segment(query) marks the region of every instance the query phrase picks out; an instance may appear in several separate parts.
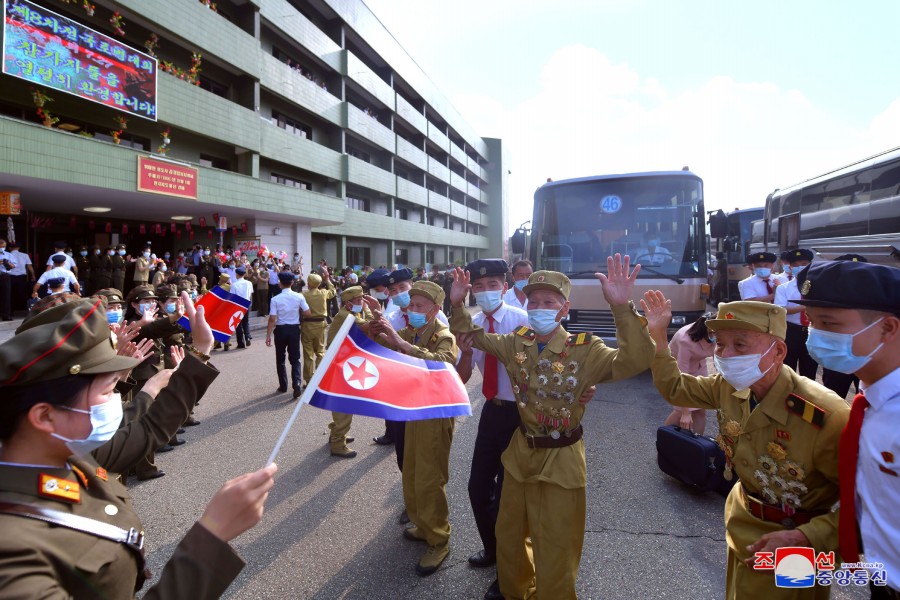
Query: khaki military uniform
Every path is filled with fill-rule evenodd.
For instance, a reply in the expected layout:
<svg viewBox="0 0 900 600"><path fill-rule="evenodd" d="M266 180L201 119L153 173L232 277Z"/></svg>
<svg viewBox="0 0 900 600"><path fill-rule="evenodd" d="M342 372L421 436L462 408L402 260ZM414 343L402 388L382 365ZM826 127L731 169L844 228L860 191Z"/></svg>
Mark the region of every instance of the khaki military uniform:
<svg viewBox="0 0 900 600"><path fill-rule="evenodd" d="M148 283L149 279L149 260L142 256L137 258L134 264L135 267L133 279L135 286Z"/></svg>
<svg viewBox="0 0 900 600"><path fill-rule="evenodd" d="M328 302L336 296L336 290L329 280L327 289L316 288L301 292L308 303L311 317L304 317L301 327L301 342L303 350L303 375L304 383L308 384L315 370L325 354L325 342L326 330L328 326L326 322Z"/></svg>
<svg viewBox="0 0 900 600"><path fill-rule="evenodd" d="M269 304L269 271L264 267L261 266L255 269L251 269L251 281L254 285L256 305L257 306L258 316L268 316Z"/></svg>
<svg viewBox="0 0 900 600"><path fill-rule="evenodd" d="M782 365L780 375L769 392L751 413L749 388L738 392L720 376L696 377L680 373L674 358L668 353L655 358L652 364L653 381L664 398L673 405L717 410L720 434L717 439L728 460L727 472L733 469L740 481L730 492L725 504L725 519L728 559L726 599L733 600L748 598L795 599L823 599L829 597L829 587L818 586L802 589L776 588L772 571L756 571L746 566L744 560L752 557L745 548L765 534L785 529L785 524L760 519L750 512L751 505L764 503L774 509L765 513L772 515L780 511L819 514L795 528L804 533L817 553L837 550L838 511L830 511L838 500L838 452L840 435L849 417L849 409L845 401L829 390Z"/></svg>
<svg viewBox="0 0 900 600"><path fill-rule="evenodd" d="M403 496L410 522L414 524L429 546L444 547L449 541L451 527L449 521L449 507L445 487L449 479L449 458L455 423L455 418L438 418L406 422L405 431L405 448L402 472ZM420 332L410 327L398 331L401 338L415 346L409 355L420 359L456 363L459 353L455 339L446 325L436 319Z"/></svg>
<svg viewBox="0 0 900 600"><path fill-rule="evenodd" d="M586 467L581 422L585 407L577 401L591 385L633 377L650 366L655 348L642 319L631 304L612 308L616 325L618 349L610 349L600 339L587 334L570 335L561 327L543 349L539 349L534 330L524 327L511 334L489 334L474 326L467 310L453 310L450 325L454 332L475 332L474 347L496 356L506 368L516 396L522 424L502 456L504 476L497 526L497 567L501 593L507 600L533 598L575 598L575 585L583 544L586 513ZM542 444L564 443L573 438L578 441L559 447L537 447Z"/></svg>
<svg viewBox="0 0 900 600"><path fill-rule="evenodd" d="M124 285L125 279L125 274L126 266L124 258L116 253L114 256L110 257L112 265L111 280L111 287L126 293L126 289Z"/></svg>
<svg viewBox="0 0 900 600"><path fill-rule="evenodd" d="M332 453L343 453L347 451L347 438L352 422L352 415L350 414L332 411L332 421L329 425L330 433L329 441ZM353 313L342 307L333 320L327 332L327 345L330 346L334 338L346 319L350 317L354 317L358 325L372 320L373 316L365 304L361 313Z"/></svg>

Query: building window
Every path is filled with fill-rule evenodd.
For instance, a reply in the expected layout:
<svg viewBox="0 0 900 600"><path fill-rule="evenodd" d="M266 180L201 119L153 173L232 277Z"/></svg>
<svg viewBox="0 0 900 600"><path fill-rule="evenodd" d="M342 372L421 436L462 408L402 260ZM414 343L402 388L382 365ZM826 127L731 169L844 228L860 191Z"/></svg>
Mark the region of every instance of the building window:
<svg viewBox="0 0 900 600"><path fill-rule="evenodd" d="M272 173L270 176L270 180L275 183L288 186L307 190L311 190L311 183Z"/></svg>
<svg viewBox="0 0 900 600"><path fill-rule="evenodd" d="M405 249L397 248L395 251L395 262L399 265L407 265L409 256L408 251L409 250Z"/></svg>
<svg viewBox="0 0 900 600"><path fill-rule="evenodd" d="M346 206L350 209L363 211L370 212L370 201L366 199L353 198L348 196L346 200Z"/></svg>
<svg viewBox="0 0 900 600"><path fill-rule="evenodd" d="M224 98L227 98L228 87L202 76L201 75L199 83L199 87L205 90Z"/></svg>
<svg viewBox="0 0 900 600"><path fill-rule="evenodd" d="M408 209L404 208L395 207L395 218L403 220L408 220Z"/></svg>
<svg viewBox="0 0 900 600"><path fill-rule="evenodd" d="M364 161L368 163L372 162L369 154L353 146L348 145L347 149L347 153L352 156L356 158Z"/></svg>
<svg viewBox="0 0 900 600"><path fill-rule="evenodd" d="M366 247L354 247L348 246L346 250L347 252L347 261L350 266L367 266L371 264L370 255L370 248Z"/></svg>
<svg viewBox="0 0 900 600"><path fill-rule="evenodd" d="M426 263L433 265L435 261L435 251L433 250L426 250Z"/></svg>
<svg viewBox="0 0 900 600"><path fill-rule="evenodd" d="M145 151L150 151L149 139L138 137L127 133L120 134L120 141L118 145ZM94 137L95 139L112 143L114 142L112 137L103 133L95 132Z"/></svg>
<svg viewBox="0 0 900 600"><path fill-rule="evenodd" d="M200 165L202 166L226 170L230 170L230 163L228 160L202 154L201 153L199 161Z"/></svg>
<svg viewBox="0 0 900 600"><path fill-rule="evenodd" d="M290 118L273 110L272 115L273 120L278 127L284 129L290 133L304 137L310 140L312 131L310 127L296 120Z"/></svg>

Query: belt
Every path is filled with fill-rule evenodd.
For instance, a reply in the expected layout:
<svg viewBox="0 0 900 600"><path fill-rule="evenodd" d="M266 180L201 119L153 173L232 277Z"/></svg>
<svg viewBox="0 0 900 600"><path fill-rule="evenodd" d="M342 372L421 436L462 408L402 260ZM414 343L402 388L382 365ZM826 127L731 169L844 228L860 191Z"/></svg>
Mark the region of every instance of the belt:
<svg viewBox="0 0 900 600"><path fill-rule="evenodd" d="M304 317L304 322L324 322L326 319L326 317Z"/></svg>
<svg viewBox="0 0 900 600"><path fill-rule="evenodd" d="M497 398L493 398L489 400L492 404L502 408L505 407L515 407L517 402L513 401L508 401Z"/></svg>
<svg viewBox="0 0 900 600"><path fill-rule="evenodd" d="M290 324L276 324L275 328L282 327L297 327L301 324L297 323L292 323Z"/></svg>
<svg viewBox="0 0 900 600"><path fill-rule="evenodd" d="M788 514L778 507L768 504L748 493L741 484L741 490L745 501L745 505L751 514L760 519L766 521L780 524L787 529L794 529L800 525L804 525L814 518L827 513L827 510L815 511L796 511L792 514Z"/></svg>
<svg viewBox="0 0 900 600"><path fill-rule="evenodd" d="M576 429L561 433L557 431L552 432L550 436L536 436L529 434L524 425L520 424L519 429L525 437L529 448L559 448L572 445L582 439L583 435L583 428L580 424ZM553 437L554 432L558 437Z"/></svg>

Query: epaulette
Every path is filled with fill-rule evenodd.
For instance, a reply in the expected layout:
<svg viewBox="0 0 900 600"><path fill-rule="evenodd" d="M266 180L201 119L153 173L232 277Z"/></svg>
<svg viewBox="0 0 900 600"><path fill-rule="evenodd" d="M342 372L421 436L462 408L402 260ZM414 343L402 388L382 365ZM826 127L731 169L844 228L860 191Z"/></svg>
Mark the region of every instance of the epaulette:
<svg viewBox="0 0 900 600"><path fill-rule="evenodd" d="M805 421L820 429L824 424L826 415L826 411L807 400L795 394L791 394L785 399L785 404L788 411L800 417Z"/></svg>
<svg viewBox="0 0 900 600"><path fill-rule="evenodd" d="M535 340L536 334L534 330L525 326L522 326L516 329L515 334L525 339L530 340Z"/></svg>
<svg viewBox="0 0 900 600"><path fill-rule="evenodd" d="M590 342L592 337L592 333L588 332L582 332L582 333L570 335L566 341L566 346L573 346L582 345Z"/></svg>

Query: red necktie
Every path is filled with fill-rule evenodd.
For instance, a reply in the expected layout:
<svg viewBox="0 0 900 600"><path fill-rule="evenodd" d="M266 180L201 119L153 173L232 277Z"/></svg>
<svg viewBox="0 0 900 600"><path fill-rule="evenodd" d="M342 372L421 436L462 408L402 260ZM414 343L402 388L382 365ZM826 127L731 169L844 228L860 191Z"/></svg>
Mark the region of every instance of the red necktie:
<svg viewBox="0 0 900 600"><path fill-rule="evenodd" d="M847 562L858 562L859 552L856 518L855 495L856 474L859 450L859 438L866 408L870 405L862 394L858 394L853 401L848 422L843 431L840 439L839 468L840 502L839 527L839 548L842 559Z"/></svg>
<svg viewBox="0 0 900 600"><path fill-rule="evenodd" d="M491 354L485 352L485 358L483 374L483 382L482 391L486 399L490 400L496 397L498 389L497 358ZM491 315L486 315L488 323L488 333L494 333L494 320Z"/></svg>
<svg viewBox="0 0 900 600"><path fill-rule="evenodd" d="M407 314L406 313L402 313L402 315L404 319L406 327L409 327L409 319Z"/></svg>
<svg viewBox="0 0 900 600"><path fill-rule="evenodd" d="M770 282L770 280L766 279L768 280L764 280L767 289L767 293L770 294L773 292L773 288Z"/></svg>

